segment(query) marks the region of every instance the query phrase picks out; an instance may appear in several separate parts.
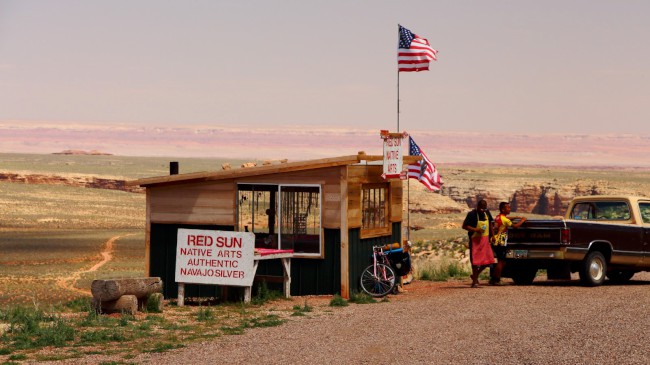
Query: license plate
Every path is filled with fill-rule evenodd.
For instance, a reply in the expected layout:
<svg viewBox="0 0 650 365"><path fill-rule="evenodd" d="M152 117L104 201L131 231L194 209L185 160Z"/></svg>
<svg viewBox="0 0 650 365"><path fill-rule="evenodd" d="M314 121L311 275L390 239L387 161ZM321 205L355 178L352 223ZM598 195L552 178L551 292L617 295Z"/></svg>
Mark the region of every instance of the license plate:
<svg viewBox="0 0 650 365"><path fill-rule="evenodd" d="M518 259L523 259L527 258L528 254L528 251L526 250L512 250L513 258Z"/></svg>

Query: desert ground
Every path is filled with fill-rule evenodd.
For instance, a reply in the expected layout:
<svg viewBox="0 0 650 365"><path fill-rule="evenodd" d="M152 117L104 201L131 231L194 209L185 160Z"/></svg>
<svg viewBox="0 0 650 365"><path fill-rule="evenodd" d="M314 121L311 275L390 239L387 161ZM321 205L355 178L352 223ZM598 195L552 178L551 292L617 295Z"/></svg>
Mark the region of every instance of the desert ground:
<svg viewBox="0 0 650 365"><path fill-rule="evenodd" d="M229 321L252 316L255 326L246 327L241 336L230 336L222 329L230 327L187 318L201 314L201 307L179 314L187 324L218 328L190 336L167 322L165 329L170 337L147 346L142 339L128 337L138 346L118 345L103 347L99 358L90 344L73 351L44 347L37 350L16 350L5 342L0 343L0 361L92 363L179 363L185 358L193 358L200 363L212 359L202 351L224 354L226 363L242 363L244 358L276 363L432 363L499 363L648 363L648 353L638 350L636 339L648 334L646 317L648 274L638 274L629 286L606 285L600 288L580 288L576 282L546 283L542 280L529 287L484 287L472 292L463 277L441 283L416 280L403 293L372 305L353 304L340 309L328 306L332 298L296 298L244 309L230 308L214 316ZM0 315L20 306L49 310L72 317L86 315L72 312L66 304L87 300L92 279L143 276L144 252L145 197L143 193L118 190L114 182L168 174L168 161L179 159L89 156L0 154L0 176L10 176L0 182ZM529 217L548 217L538 207L565 204L575 194L630 194L647 196L650 191L650 168L519 166L474 164L438 164L446 184L441 193L430 193L414 180L406 182L404 220L411 227L410 238L414 245L413 260L421 266L452 261L466 265L466 236L460 225L466 212L479 196L488 199L493 208L498 201L518 198L521 213ZM218 169L224 161L236 165L242 162L212 159L180 159L181 173ZM118 318L111 324L126 323L134 328L154 319L145 317L133 319ZM282 324L267 328L259 323L261 316L277 316ZM8 326L0 316L0 336L5 336ZM561 339L569 339L567 348L552 344ZM108 181L106 188L97 187L97 180ZM311 309L299 316L300 308ZM273 350L277 355L263 357ZM396 341L396 347L384 345Z"/></svg>

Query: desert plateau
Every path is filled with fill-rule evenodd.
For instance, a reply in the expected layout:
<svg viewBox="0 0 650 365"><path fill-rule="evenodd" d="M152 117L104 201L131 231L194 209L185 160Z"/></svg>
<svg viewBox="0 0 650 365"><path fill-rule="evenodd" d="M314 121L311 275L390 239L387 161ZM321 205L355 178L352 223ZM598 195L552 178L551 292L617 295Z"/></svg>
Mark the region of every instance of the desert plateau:
<svg viewBox="0 0 650 365"><path fill-rule="evenodd" d="M258 337L271 333L282 338L286 335L281 328L309 336L309 317L325 329L347 317L357 323L347 335L359 337L355 330L364 326L360 321L373 315L372 308L350 302L353 308L337 310L331 303L333 297L295 297L288 301L275 299L246 306L234 303L179 308L172 305L164 314L139 314L134 317L116 315L101 319L88 309L90 283L96 279L115 277L138 277L144 274L145 195L142 189L125 187L125 181L169 174L169 161L179 161L181 173L216 170L225 162L237 167L246 160L197 158L131 157L100 154L0 154L0 337L0 361L64 363L179 363L185 351L204 353L200 345L234 335L241 347L227 345L230 363L244 361L239 351L263 340ZM562 215L570 198L581 195L625 194L647 196L650 186L650 167L536 166L475 163L438 163L445 183L441 192L431 193L415 180L404 181L404 221L410 228L415 281L404 287L406 291L376 303L379 311L388 308L396 314L407 310L411 318L426 305L434 305L445 311L465 297L459 289L468 288L467 237L461 226L464 215L481 198L488 200L490 209L495 209L500 201L510 201L515 211L530 218ZM61 334L71 325L83 329L80 338L71 333L59 342L37 343L37 337L22 338L13 320L22 313L15 308L27 308L49 318L50 326L61 326ZM529 296L545 297L544 291L573 296L571 284L552 285L541 283L525 289L510 285L502 291L515 300L518 290ZM455 264L459 272L441 282L423 281L418 268L443 265ZM383 357L368 349L364 356L359 355L354 362L365 363L366 359L375 359L380 363L400 362L398 353L380 351ZM279 349L268 363L307 362L306 358ZM477 309L481 300L494 301L499 296L498 289L485 287L479 296L472 297L470 306ZM442 355L442 360L476 363L485 360L456 352ZM629 289L642 293L650 280L645 273L640 273ZM538 364L550 355L517 355L509 359ZM604 286L608 294L628 297L624 286ZM640 363L646 356L637 354L626 363ZM425 356L413 355L414 363L427 363ZM424 343L414 341L413 351L426 347ZM465 337L462 331L453 330L453 336ZM450 322L443 322L441 329L449 330ZM262 361L263 353L251 352ZM519 336L513 332L506 335L513 338ZM78 347L69 347L72 340Z"/></svg>

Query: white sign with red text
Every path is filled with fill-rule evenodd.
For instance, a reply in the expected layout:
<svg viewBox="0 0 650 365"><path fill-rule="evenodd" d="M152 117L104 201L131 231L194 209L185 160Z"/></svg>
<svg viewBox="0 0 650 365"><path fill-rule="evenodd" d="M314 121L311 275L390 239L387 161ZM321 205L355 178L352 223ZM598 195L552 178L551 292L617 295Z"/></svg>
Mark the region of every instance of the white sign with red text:
<svg viewBox="0 0 650 365"><path fill-rule="evenodd" d="M179 229L177 237L177 247L175 277L176 282L206 284L230 286L251 286L254 278L254 253L255 235L250 232L241 232L187 229Z"/></svg>
<svg viewBox="0 0 650 365"><path fill-rule="evenodd" d="M403 157L402 156L402 136L389 135L384 138L384 144L383 175L384 179L395 178L399 178L402 170Z"/></svg>

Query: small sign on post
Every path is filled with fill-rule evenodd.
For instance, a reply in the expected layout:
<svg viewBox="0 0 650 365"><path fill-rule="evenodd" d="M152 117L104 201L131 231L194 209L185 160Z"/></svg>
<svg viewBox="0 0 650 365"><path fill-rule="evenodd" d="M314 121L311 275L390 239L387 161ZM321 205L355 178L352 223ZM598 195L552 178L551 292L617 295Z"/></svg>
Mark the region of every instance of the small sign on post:
<svg viewBox="0 0 650 365"><path fill-rule="evenodd" d="M383 151L383 172L382 176L384 179L399 178L402 171L403 164L402 145L402 139L409 135L406 132L402 133L391 133L387 130L380 130L380 137L384 140Z"/></svg>

